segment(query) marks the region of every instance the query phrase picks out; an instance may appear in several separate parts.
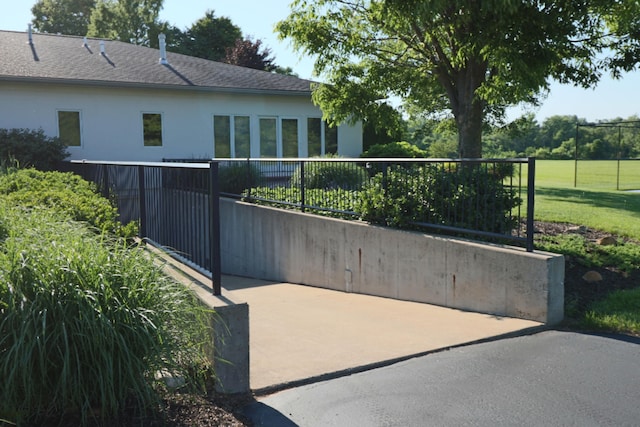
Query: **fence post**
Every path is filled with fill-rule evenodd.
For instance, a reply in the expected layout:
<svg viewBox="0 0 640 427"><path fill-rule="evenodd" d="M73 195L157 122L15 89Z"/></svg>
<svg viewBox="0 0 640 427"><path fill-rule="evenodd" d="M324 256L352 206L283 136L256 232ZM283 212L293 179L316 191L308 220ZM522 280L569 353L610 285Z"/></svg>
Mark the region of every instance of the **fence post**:
<svg viewBox="0 0 640 427"><path fill-rule="evenodd" d="M220 244L220 207L219 200L220 196L219 173L219 162L209 161L209 184L210 189L209 200L209 242L211 263L212 283L213 294L217 296L221 295L221 267Z"/></svg>
<svg viewBox="0 0 640 427"><path fill-rule="evenodd" d="M147 237L146 210L146 205L145 182L145 173L144 166L139 165L138 168L139 194L139 202L140 224L139 237L143 238Z"/></svg>
<svg viewBox="0 0 640 427"><path fill-rule="evenodd" d="M110 197L109 184L109 170L108 165L102 165L103 171L102 193L103 197L107 199L111 198ZM99 164L98 167L100 166Z"/></svg>
<svg viewBox="0 0 640 427"><path fill-rule="evenodd" d="M527 252L533 252L534 248L534 213L535 191L535 157L528 157L528 169L527 192L527 224L526 247Z"/></svg>
<svg viewBox="0 0 640 427"><path fill-rule="evenodd" d="M304 169L305 162L302 160L300 160L300 183L301 205L301 212L305 212L305 207L306 203L305 196L305 167Z"/></svg>

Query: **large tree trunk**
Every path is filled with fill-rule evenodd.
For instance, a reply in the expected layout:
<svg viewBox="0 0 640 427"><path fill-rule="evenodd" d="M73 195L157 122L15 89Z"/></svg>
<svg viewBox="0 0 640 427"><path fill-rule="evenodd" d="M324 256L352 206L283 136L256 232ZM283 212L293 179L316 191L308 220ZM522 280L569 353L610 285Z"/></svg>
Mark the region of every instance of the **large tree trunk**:
<svg viewBox="0 0 640 427"><path fill-rule="evenodd" d="M458 149L460 158L482 158L482 130L484 110L482 101L471 101L470 104L464 105L455 117L458 131Z"/></svg>
<svg viewBox="0 0 640 427"><path fill-rule="evenodd" d="M465 67L454 72L450 81L454 84L447 89L451 103L452 111L455 118L458 132L458 150L460 158L482 158L482 129L484 117L484 101L476 98L475 91L479 88L486 78L487 65L485 61L469 59Z"/></svg>

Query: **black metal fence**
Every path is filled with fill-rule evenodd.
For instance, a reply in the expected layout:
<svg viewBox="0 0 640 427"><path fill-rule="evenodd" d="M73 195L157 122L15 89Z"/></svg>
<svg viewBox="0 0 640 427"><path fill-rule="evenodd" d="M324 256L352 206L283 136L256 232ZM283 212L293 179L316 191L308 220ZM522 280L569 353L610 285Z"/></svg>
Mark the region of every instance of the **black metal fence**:
<svg viewBox="0 0 640 427"><path fill-rule="evenodd" d="M212 279L213 291L215 295L220 295L221 291L218 166L216 162L200 164L110 162L95 162L83 161L66 163L60 169L77 173L87 180L95 182L104 196L111 199L118 208L121 222L126 223L133 221L139 222L139 235L150 242L163 248L182 261L187 263Z"/></svg>
<svg viewBox="0 0 640 427"><path fill-rule="evenodd" d="M533 239L535 159L366 159L315 158L311 159L253 159L219 160L220 195L257 203L343 218L362 219L375 223L403 228L434 230L447 233L475 236L518 244L533 252Z"/></svg>

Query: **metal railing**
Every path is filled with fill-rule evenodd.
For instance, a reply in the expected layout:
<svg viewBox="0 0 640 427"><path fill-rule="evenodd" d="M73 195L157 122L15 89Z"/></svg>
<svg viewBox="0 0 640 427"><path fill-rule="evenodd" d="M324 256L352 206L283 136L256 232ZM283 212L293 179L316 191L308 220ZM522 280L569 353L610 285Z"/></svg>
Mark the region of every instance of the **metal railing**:
<svg viewBox="0 0 640 427"><path fill-rule="evenodd" d="M121 222L125 224L134 221L139 222L139 233L140 237L166 250L173 256L211 278L214 295L221 295L220 234L218 162L194 164L75 161L62 164L61 170L75 172L87 180L95 182L103 195L113 201L117 206Z"/></svg>
<svg viewBox="0 0 640 427"><path fill-rule="evenodd" d="M220 195L250 202L349 219L362 219L376 223L403 228L434 230L444 233L479 237L501 242L505 241L524 246L529 252L534 250L533 237L535 159L353 159L331 158L295 159L262 159L219 159ZM395 208L407 210L387 218L376 217L376 212L386 215ZM380 212L372 203L387 204Z"/></svg>

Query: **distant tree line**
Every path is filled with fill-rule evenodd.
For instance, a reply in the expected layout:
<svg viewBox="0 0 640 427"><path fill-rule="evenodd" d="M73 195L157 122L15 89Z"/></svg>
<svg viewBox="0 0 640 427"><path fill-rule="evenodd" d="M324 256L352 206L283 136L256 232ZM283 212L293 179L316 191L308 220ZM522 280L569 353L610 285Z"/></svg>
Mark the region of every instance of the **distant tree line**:
<svg viewBox="0 0 640 427"><path fill-rule="evenodd" d="M578 138L578 159L600 160L640 158L640 117L635 115L625 119L619 118L591 123L577 116L563 115L552 116L539 123L531 113L523 116L504 126L486 125L483 129L483 141L485 157L496 158L523 157L535 156L540 159L574 159L576 154L576 135ZM458 138L456 127L452 120L433 120L412 118L405 122L404 132L398 132L391 136L364 131L364 148L373 157L416 157L457 158ZM407 141L399 145L396 141ZM402 156L395 153L400 149ZM409 143L412 148L407 150Z"/></svg>
<svg viewBox="0 0 640 427"><path fill-rule="evenodd" d="M39 32L104 38L157 48L159 34L164 33L167 37L167 50L174 52L202 58L261 70L286 74L293 74L292 69L276 65L270 49L263 45L260 39L253 40L250 36L243 36L241 29L226 17L217 17L213 10L206 11L203 17L184 30L180 29L165 21L158 19L163 6L163 0L38 0L32 8L34 29Z"/></svg>

